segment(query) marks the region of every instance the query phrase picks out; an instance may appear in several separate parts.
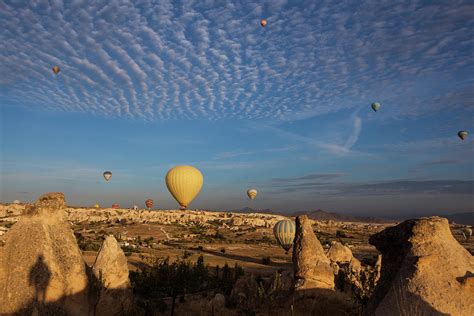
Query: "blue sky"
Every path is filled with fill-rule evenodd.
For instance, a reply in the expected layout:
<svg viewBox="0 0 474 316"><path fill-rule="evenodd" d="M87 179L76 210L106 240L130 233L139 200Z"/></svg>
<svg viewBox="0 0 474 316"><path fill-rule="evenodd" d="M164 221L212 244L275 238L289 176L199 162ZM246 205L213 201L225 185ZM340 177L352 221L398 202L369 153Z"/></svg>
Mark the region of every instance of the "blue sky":
<svg viewBox="0 0 474 316"><path fill-rule="evenodd" d="M150 1L3 1L0 5L1 30L0 71L0 202L31 201L46 191L64 191L70 205L109 205L116 202L123 206L142 205L147 198L153 198L157 207L174 208L176 204L165 188L164 176L169 168L179 164L190 164L202 170L205 181L202 192L190 207L212 209L269 208L279 211L323 209L331 211L386 216L409 216L473 210L473 137L462 142L456 135L459 130L473 131L474 69L474 5L468 1ZM257 199L249 202L244 192L252 186L259 190ZM101 173L107 169L113 172L113 179L105 184ZM370 107L371 102L381 102L381 109L375 114ZM50 70L55 64L62 69L57 76ZM267 28L259 26L260 18L267 18Z"/></svg>

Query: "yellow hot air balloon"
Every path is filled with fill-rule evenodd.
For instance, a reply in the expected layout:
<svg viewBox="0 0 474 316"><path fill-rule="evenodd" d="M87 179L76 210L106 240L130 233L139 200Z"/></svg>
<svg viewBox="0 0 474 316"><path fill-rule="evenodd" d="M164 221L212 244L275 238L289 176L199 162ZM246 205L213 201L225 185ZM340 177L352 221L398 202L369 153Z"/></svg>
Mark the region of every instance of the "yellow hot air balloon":
<svg viewBox="0 0 474 316"><path fill-rule="evenodd" d="M186 209L190 202L197 196L201 189L203 184L203 176L199 170L191 166L176 166L168 171L165 179L167 187L171 194L181 206L181 209Z"/></svg>
<svg viewBox="0 0 474 316"><path fill-rule="evenodd" d="M94 207L96 208L100 208L100 205L99 204L95 204Z"/></svg>

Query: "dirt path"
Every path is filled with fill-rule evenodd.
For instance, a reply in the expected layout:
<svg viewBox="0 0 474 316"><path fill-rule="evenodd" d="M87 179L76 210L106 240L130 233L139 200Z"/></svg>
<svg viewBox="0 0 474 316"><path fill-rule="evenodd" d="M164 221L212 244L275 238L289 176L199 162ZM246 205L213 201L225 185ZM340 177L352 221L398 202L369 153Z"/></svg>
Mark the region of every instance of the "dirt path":
<svg viewBox="0 0 474 316"><path fill-rule="evenodd" d="M167 241L174 239L172 238L171 238L169 234L165 231L163 227L160 227L160 229L166 236Z"/></svg>

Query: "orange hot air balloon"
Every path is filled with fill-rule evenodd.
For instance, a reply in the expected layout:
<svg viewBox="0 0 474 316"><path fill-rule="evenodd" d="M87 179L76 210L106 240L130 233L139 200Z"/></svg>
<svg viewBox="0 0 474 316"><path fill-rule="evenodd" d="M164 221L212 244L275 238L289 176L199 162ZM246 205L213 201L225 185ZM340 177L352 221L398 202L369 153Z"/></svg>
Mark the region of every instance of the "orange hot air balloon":
<svg viewBox="0 0 474 316"><path fill-rule="evenodd" d="M266 27L267 23L267 20L265 19L261 19L260 24L262 27Z"/></svg>
<svg viewBox="0 0 474 316"><path fill-rule="evenodd" d="M57 74L61 71L60 70L59 66L53 66L52 69L55 74Z"/></svg>
<svg viewBox="0 0 474 316"><path fill-rule="evenodd" d="M121 208L120 207L120 205L116 203L114 203L113 205L112 203L112 208L117 209Z"/></svg>
<svg viewBox="0 0 474 316"><path fill-rule="evenodd" d="M151 209L153 207L154 201L151 199L147 199L145 202L146 207L149 209Z"/></svg>

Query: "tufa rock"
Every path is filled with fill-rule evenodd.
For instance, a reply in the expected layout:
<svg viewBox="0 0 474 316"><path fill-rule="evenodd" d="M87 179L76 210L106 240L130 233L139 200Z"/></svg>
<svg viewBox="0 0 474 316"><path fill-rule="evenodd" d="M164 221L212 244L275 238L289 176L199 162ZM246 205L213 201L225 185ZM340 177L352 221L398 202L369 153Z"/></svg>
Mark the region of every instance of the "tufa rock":
<svg viewBox="0 0 474 316"><path fill-rule="evenodd" d="M327 256L332 262L341 263L347 263L351 261L353 257L352 251L347 247L336 241L331 242L331 246L327 252Z"/></svg>
<svg viewBox="0 0 474 316"><path fill-rule="evenodd" d="M219 293L218 293L209 301L208 306L208 310L213 314L222 315L220 314L225 315L226 308L225 307L226 300L224 295Z"/></svg>
<svg viewBox="0 0 474 316"><path fill-rule="evenodd" d="M128 314L132 310L133 302L133 294L130 286L128 265L126 257L113 235L108 235L102 244L92 269L95 276L100 283L101 287L99 299L95 309L96 315L117 315Z"/></svg>
<svg viewBox="0 0 474 316"><path fill-rule="evenodd" d="M474 315L474 260L470 253L455 240L450 230L447 219L436 217L430 217L406 221L396 226L387 228L383 231L372 236L368 241L382 253L382 264L380 280L369 302L366 315Z"/></svg>
<svg viewBox="0 0 474 316"><path fill-rule="evenodd" d="M320 243L313 231L313 229L306 215L296 217L296 230L293 248L294 277L295 281L294 289L297 291L319 289L334 290L334 276L333 271L330 265L330 261L326 256Z"/></svg>
<svg viewBox="0 0 474 316"><path fill-rule="evenodd" d="M356 298L361 304L366 304L373 292L379 278L380 274L379 266L377 264L373 267L369 265L362 265L358 259L352 258L350 262L341 264L337 279L338 279L337 284L338 288Z"/></svg>
<svg viewBox="0 0 474 316"><path fill-rule="evenodd" d="M10 230L6 235L5 246L0 249L0 314L18 313L23 314L30 314L34 311L39 314L54 314L85 315L89 314L88 291L88 277L85 263L69 223L65 221L65 201L63 193L49 193L41 196L35 204L28 206L23 216Z"/></svg>
<svg viewBox="0 0 474 316"><path fill-rule="evenodd" d="M259 302L257 298L258 296L257 291L258 285L253 275L248 274L240 277L233 286L230 298L235 302L242 308L253 309L257 307Z"/></svg>

